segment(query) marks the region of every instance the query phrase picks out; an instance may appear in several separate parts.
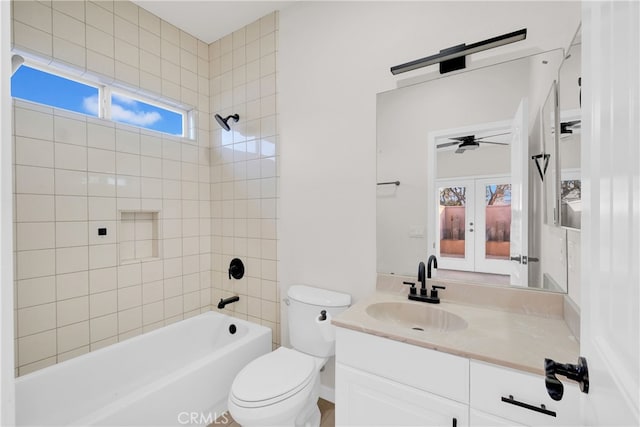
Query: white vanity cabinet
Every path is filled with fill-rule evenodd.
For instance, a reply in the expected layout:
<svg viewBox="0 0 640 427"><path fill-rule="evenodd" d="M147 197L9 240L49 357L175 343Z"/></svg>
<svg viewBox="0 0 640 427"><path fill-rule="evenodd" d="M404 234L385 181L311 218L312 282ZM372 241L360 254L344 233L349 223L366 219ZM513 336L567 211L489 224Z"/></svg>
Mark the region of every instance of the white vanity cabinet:
<svg viewBox="0 0 640 427"><path fill-rule="evenodd" d="M568 381L563 377L558 377L564 383L564 395L560 401L555 401L550 398L547 392L543 376L472 360L470 364L470 405L471 411L480 411L488 416L495 416L507 420L511 424L515 423L531 426L562 426L581 425L579 411L580 390L576 384ZM494 425L494 423L487 424L481 417L477 417L478 421L474 422L476 417L472 416L471 426Z"/></svg>
<svg viewBox="0 0 640 427"><path fill-rule="evenodd" d="M335 386L336 426L360 425L365 426L512 426L559 426L580 425L579 410L580 391L576 385L560 377L564 385L564 395L561 401L554 401L548 396L543 376L531 374L369 334L338 327L336 331L336 382Z"/></svg>
<svg viewBox="0 0 640 427"><path fill-rule="evenodd" d="M469 360L424 348L342 328L337 328L336 339L336 425L343 426L353 425L370 426L468 426Z"/></svg>

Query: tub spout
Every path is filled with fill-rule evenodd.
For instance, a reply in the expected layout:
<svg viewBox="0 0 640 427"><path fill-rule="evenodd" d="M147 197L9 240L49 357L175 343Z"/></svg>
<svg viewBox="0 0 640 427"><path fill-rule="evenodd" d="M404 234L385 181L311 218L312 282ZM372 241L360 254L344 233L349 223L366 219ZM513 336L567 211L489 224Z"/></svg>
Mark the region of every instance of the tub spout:
<svg viewBox="0 0 640 427"><path fill-rule="evenodd" d="M239 296L234 296L232 297L231 297L224 299L221 298L218 304L218 309L222 309L228 304L233 303L239 301Z"/></svg>

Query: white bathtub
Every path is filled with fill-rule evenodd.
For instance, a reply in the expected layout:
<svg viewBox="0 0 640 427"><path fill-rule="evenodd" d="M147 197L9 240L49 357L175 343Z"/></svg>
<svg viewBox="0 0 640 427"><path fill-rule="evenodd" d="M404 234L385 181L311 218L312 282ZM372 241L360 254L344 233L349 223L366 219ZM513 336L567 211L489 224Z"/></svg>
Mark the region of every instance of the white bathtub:
<svg viewBox="0 0 640 427"><path fill-rule="evenodd" d="M26 375L16 379L16 425L67 425L152 426L206 425L211 423L227 409L227 397L234 377L247 363L259 356L271 351L271 329L214 312L208 312L197 316ZM230 334L229 327L233 324L237 329L235 334Z"/></svg>

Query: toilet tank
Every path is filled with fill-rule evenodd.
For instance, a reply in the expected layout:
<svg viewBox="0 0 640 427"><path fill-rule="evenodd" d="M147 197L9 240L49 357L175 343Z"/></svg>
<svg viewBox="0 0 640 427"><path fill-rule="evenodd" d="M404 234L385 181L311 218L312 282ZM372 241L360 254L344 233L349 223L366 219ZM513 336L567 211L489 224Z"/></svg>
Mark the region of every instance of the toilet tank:
<svg viewBox="0 0 640 427"><path fill-rule="evenodd" d="M292 285L288 291L288 324L291 346L295 349L307 354L319 357L329 357L335 354L335 340L326 341L316 320L320 315L321 311L324 310L333 317L347 309L351 302L351 295L303 285Z"/></svg>

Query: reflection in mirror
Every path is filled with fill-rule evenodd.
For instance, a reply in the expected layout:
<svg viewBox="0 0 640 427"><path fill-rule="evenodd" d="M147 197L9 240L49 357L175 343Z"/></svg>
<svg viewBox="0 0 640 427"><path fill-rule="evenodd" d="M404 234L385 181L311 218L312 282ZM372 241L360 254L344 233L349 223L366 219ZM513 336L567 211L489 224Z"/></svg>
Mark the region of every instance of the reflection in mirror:
<svg viewBox="0 0 640 427"><path fill-rule="evenodd" d="M538 171L544 184L544 223L548 225L558 225L560 216L558 198L559 190L558 192L559 181L558 176L559 164L557 132L558 125L557 124L558 110L556 81L554 81L544 102L541 113L542 121L543 152L539 162L545 162L539 166L543 172Z"/></svg>
<svg viewBox="0 0 640 427"><path fill-rule="evenodd" d="M580 31L578 31L561 66L559 76L560 81L559 88L560 131L559 138L560 164L560 180L561 226L580 229L581 207L581 194L580 161L581 153L580 149L581 117L580 111L581 105L581 42Z"/></svg>
<svg viewBox="0 0 640 427"><path fill-rule="evenodd" d="M540 111L553 81L557 79L559 66L564 56L561 49L444 77L378 94L377 115L378 154L377 159L377 182L401 181L401 185L377 186L377 264L379 273L415 276L418 264L432 254L438 255L439 268L434 276L440 279L542 288L542 276L538 262L542 249L539 224L543 209L533 194L542 194L541 184L530 183L534 178L541 182L530 154L541 153Z"/></svg>

